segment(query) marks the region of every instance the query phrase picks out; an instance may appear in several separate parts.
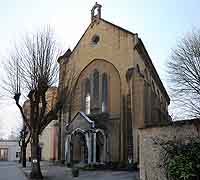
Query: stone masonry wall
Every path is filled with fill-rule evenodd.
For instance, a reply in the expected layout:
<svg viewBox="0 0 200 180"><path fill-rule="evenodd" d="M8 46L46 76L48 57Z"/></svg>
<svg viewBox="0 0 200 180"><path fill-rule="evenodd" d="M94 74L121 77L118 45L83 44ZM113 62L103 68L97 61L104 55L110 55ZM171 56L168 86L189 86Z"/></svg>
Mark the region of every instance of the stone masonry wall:
<svg viewBox="0 0 200 180"><path fill-rule="evenodd" d="M161 148L160 146L155 144L153 140L157 138L162 139L167 141L170 140L174 140L174 139L186 141L190 138L200 137L200 120L196 119L194 120L190 120L180 121L174 122L167 126L159 127L151 127L139 130L140 152L140 180L166 180L165 174L163 169L159 166L160 164L160 156Z"/></svg>

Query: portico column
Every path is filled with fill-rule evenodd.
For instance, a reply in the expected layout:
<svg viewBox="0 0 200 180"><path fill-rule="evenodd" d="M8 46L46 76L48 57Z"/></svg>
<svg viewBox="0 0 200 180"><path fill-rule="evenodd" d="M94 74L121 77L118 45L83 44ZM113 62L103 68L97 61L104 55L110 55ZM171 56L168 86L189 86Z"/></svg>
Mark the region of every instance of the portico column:
<svg viewBox="0 0 200 180"><path fill-rule="evenodd" d="M88 151L88 164L91 164L91 154L92 156L91 149L91 137L90 133L88 133L84 136L86 136L86 140Z"/></svg>
<svg viewBox="0 0 200 180"><path fill-rule="evenodd" d="M106 146L107 142L106 144L106 138L104 134L104 139L103 152L103 161L106 162Z"/></svg>
<svg viewBox="0 0 200 180"><path fill-rule="evenodd" d="M67 162L70 163L71 163L71 146L70 148L71 144L71 135L68 136L68 140L67 144L68 142L67 147Z"/></svg>
<svg viewBox="0 0 200 180"><path fill-rule="evenodd" d="M94 132L93 135L93 162L95 165L96 161L96 132Z"/></svg>
<svg viewBox="0 0 200 180"><path fill-rule="evenodd" d="M68 163L68 137L67 135L65 142L65 159Z"/></svg>

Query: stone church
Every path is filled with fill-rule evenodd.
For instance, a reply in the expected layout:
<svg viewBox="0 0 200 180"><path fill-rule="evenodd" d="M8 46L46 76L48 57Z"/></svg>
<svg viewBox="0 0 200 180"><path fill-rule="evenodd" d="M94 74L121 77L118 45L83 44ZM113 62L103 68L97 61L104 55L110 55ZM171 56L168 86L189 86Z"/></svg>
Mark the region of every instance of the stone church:
<svg viewBox="0 0 200 180"><path fill-rule="evenodd" d="M170 117L168 114L168 106L170 103L170 99L165 89L142 41L137 34L129 31L102 18L101 13L101 5L96 3L91 11L91 22L73 50L68 49L58 60L60 67L60 85L66 70L73 65L78 73L78 79L73 94L72 102L70 108L70 119L69 112L64 107L61 114L62 123L61 158L69 163L74 162L82 162L90 164L119 163L136 163L139 161L138 128L141 128L170 121Z"/></svg>

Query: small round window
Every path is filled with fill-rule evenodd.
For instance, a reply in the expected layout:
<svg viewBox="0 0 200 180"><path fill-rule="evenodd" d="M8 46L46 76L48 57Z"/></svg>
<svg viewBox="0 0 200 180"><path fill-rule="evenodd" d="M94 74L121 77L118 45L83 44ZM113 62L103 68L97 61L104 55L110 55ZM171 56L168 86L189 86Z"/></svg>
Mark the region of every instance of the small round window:
<svg viewBox="0 0 200 180"><path fill-rule="evenodd" d="M97 35L94 35L92 38L92 45L97 45L100 39L101 38Z"/></svg>

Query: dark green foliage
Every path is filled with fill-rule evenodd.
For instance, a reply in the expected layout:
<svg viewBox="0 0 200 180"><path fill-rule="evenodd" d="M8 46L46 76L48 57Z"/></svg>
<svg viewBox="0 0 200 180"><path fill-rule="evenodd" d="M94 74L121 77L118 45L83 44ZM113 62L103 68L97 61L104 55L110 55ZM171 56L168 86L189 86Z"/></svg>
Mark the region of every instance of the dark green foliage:
<svg viewBox="0 0 200 180"><path fill-rule="evenodd" d="M160 145L162 147L161 154L161 166L165 168L167 176L171 179L174 180L199 180L200 178L200 138L195 138L197 139L193 139L182 141L166 141L158 139L153 141L155 142L155 143Z"/></svg>

